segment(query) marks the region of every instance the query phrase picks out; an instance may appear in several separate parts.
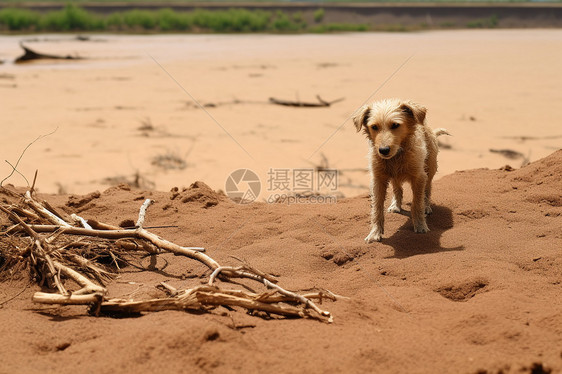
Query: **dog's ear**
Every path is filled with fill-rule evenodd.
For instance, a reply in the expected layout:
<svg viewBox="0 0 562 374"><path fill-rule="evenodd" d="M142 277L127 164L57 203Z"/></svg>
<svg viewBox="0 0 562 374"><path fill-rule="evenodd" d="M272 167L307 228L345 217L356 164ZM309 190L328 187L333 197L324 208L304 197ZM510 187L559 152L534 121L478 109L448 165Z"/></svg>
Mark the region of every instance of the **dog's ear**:
<svg viewBox="0 0 562 374"><path fill-rule="evenodd" d="M427 109L423 106L413 102L409 101L402 103L400 108L403 112L410 116L418 123L423 125L426 117Z"/></svg>
<svg viewBox="0 0 562 374"><path fill-rule="evenodd" d="M360 109L356 111L352 118L357 131L358 133L362 128L367 122L369 118L370 112L370 107L367 105L363 105Z"/></svg>

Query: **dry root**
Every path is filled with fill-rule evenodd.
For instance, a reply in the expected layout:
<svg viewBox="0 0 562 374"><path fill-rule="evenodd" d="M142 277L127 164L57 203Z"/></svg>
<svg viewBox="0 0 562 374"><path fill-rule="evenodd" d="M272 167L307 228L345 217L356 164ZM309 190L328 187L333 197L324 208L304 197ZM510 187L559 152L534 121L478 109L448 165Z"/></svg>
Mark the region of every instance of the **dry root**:
<svg viewBox="0 0 562 374"><path fill-rule="evenodd" d="M152 201L147 199L141 207L135 229L126 229L73 215L66 216L58 212L46 202L38 202L33 196L33 189L21 195L0 186L0 192L8 196L20 198L18 204L0 203L0 210L13 225L0 226L2 240L0 246L0 275L9 269L12 273L22 270L26 265L39 285L57 289L57 293L35 292L33 302L45 304L76 305L91 305L90 312L96 315L106 313L136 313L165 310L189 310L208 311L218 306L241 307L251 312L260 311L269 314L290 317L306 317L332 322L332 315L315 304L325 299L336 300L336 295L326 291L301 294L286 290L278 285L275 278L256 269L243 260L241 267L222 266L199 247L184 247L163 239L143 228L146 212ZM119 270L118 262L124 255L143 251L154 257L163 252L168 252L198 261L211 270L208 283L184 290L178 290L162 282L160 286L168 293L169 297L149 300L109 299L103 282L116 275ZM236 284L232 280L242 278L258 282L266 289L261 293L237 289L225 289L217 285L217 278L225 284ZM100 258L111 258L115 265L112 270L98 262ZM64 279L72 280L81 288L71 291L66 289Z"/></svg>

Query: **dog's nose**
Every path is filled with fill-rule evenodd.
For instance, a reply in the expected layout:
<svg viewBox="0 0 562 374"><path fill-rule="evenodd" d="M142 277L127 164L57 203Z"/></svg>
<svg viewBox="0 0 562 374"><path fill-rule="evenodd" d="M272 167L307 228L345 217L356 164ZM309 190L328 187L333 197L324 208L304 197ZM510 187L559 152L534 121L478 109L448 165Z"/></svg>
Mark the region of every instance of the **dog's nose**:
<svg viewBox="0 0 562 374"><path fill-rule="evenodd" d="M390 152L390 147L386 146L388 147L379 147L379 152L380 154L385 156L389 154Z"/></svg>

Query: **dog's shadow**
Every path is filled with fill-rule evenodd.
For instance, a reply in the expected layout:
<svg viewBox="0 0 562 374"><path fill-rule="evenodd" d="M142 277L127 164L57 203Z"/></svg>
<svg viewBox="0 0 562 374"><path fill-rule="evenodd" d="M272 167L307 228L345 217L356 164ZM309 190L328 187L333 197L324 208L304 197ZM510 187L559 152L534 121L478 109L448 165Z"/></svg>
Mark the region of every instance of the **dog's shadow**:
<svg viewBox="0 0 562 374"><path fill-rule="evenodd" d="M453 227L453 217L452 210L446 207L437 205L432 205L433 213L426 217L430 232L423 234L413 232L413 225L410 218L391 236L387 238L383 238L383 243L391 246L394 250L394 254L391 258L405 258L417 255L436 253L450 251L460 251L464 250L464 246L446 248L441 245L441 237L443 233ZM410 217L410 212L403 210L400 214Z"/></svg>

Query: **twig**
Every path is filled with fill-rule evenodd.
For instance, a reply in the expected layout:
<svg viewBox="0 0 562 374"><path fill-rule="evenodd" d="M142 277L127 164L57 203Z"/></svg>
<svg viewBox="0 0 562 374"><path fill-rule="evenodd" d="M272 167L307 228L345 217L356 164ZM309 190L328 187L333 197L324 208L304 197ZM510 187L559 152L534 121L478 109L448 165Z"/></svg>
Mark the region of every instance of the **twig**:
<svg viewBox="0 0 562 374"><path fill-rule="evenodd" d="M42 238L22 220L16 215L2 206L0 206L0 210L4 212L14 220L18 222L33 240L33 244L40 258L44 259L45 262L56 286L61 294L65 295L67 293L65 289L60 280L60 276L56 270L52 260L48 253L44 250L43 246L44 242Z"/></svg>
<svg viewBox="0 0 562 374"><path fill-rule="evenodd" d="M164 282L160 282L160 286L165 289L169 296L175 296L178 294L178 290L174 287Z"/></svg>
<svg viewBox="0 0 562 374"><path fill-rule="evenodd" d="M95 284L86 277L72 269L55 261L53 263L55 268L64 274L78 283L78 284L83 287L79 290L72 293L75 295L81 295L85 294L98 293L104 294L108 291L105 288Z"/></svg>
<svg viewBox="0 0 562 374"><path fill-rule="evenodd" d="M38 170L37 168L34 174L34 178L31 187L29 191L32 196L35 190L35 186L38 174ZM24 178L25 180L25 177Z"/></svg>
<svg viewBox="0 0 562 374"><path fill-rule="evenodd" d="M231 255L230 257L231 257L243 263L244 264L243 268L247 270L273 283L277 283L277 279L270 275L260 271L252 266L245 260L239 258L235 256Z"/></svg>
<svg viewBox="0 0 562 374"><path fill-rule="evenodd" d="M146 199L142 205L140 209L138 219L136 223L136 227L141 228L143 226L146 214L146 211L148 208L153 202L154 201L150 199Z"/></svg>
<svg viewBox="0 0 562 374"><path fill-rule="evenodd" d="M92 226L89 225L87 221L83 218L73 213L72 215L71 213L71 218L78 222L83 226L81 227L88 229L92 229Z"/></svg>
<svg viewBox="0 0 562 374"><path fill-rule="evenodd" d="M71 225L44 207L33 199L29 190L25 194L25 202L37 213L45 218L54 224L66 227L71 227Z"/></svg>
<svg viewBox="0 0 562 374"><path fill-rule="evenodd" d="M79 294L61 295L57 294L40 292L36 292L32 297L32 301L37 303L46 304L78 305L85 305L95 303L99 303L103 299L102 295L98 293L88 294Z"/></svg>
<svg viewBox="0 0 562 374"><path fill-rule="evenodd" d="M317 103L297 101L290 101L277 99L273 97L269 98L270 103L284 106L299 107L329 107L333 104L344 100L344 98L340 98L330 102L323 100L318 94L316 97L319 102Z"/></svg>
<svg viewBox="0 0 562 374"><path fill-rule="evenodd" d="M62 234L88 236L110 239L143 239L149 241L157 247L163 250L171 252L177 255L181 255L195 259L203 263L212 269L218 268L218 263L209 257L202 253L205 248L197 247L183 247L163 239L156 235L144 229L140 228L133 230L99 230L74 227L70 227L54 225L29 225L32 229L43 233L61 230Z"/></svg>
<svg viewBox="0 0 562 374"><path fill-rule="evenodd" d="M2 187L4 181L5 181L11 177L17 170L17 168L20 162L28 148L36 142L41 139L45 137L49 136L53 134L58 130L58 125L55 130L50 133L42 135L40 135L34 140L26 146L20 155L15 165L16 166L12 166L7 160L5 161L11 165L13 169L11 173L5 178L1 181L0 182L0 187Z"/></svg>
<svg viewBox="0 0 562 374"><path fill-rule="evenodd" d="M320 315L328 318L329 322L332 322L332 317L330 313L319 308L315 303L303 296L290 291L288 291L273 283L261 276L241 271L242 269L247 270L243 267L236 268L225 266L224 267L220 267L214 270L209 279L209 286L212 286L214 281L220 272L228 271L230 276L236 276L253 279L261 282L268 288L274 289L281 294L290 298L298 301L311 308Z"/></svg>
<svg viewBox="0 0 562 374"><path fill-rule="evenodd" d="M168 241L146 230L143 226L147 209L152 202L149 198L141 206L136 228L128 230L73 215L72 219L81 223L86 228L70 226L48 203L40 204L34 200L31 190L26 192L24 200L37 214L15 206L5 206L0 202L0 208L16 225L7 230L13 235L11 240L24 240L25 244L10 252L16 261L27 256L31 264L42 278L40 283L46 280L55 285L59 293L36 292L32 300L38 303L68 305L92 304L90 312L94 314L115 312L130 313L164 310L209 310L219 306L240 306L251 312L255 310L290 317L309 317L332 322L332 314L319 308L313 300L336 299L334 294L324 291L301 294L286 290L278 285L275 278L251 266L247 261L234 257L243 264L237 267L222 266L198 247L183 247ZM163 282L159 286L169 294L168 298L139 301L124 299L106 299L106 287L95 283L83 273L95 277L100 284L103 278L114 275L98 266L92 261L75 252L76 248L83 252L87 237L104 239L102 247L106 248L106 241L127 251L144 251L150 254L154 265L157 255L163 251L197 260L212 270L208 284L181 291ZM239 284L233 280L240 277L261 283L267 290L259 294L240 282L247 290L218 288L214 283L219 276L224 283ZM61 281L62 276L71 279L81 287L75 291L67 292ZM27 224L18 215L41 222L57 222L53 225ZM80 240L59 244L70 235L80 236ZM118 270L117 259L111 250L104 249L113 259ZM26 236L12 234L16 232L25 232L31 239L30 245ZM44 239L39 233L53 234Z"/></svg>
<svg viewBox="0 0 562 374"><path fill-rule="evenodd" d="M1 302L0 303L0 309L4 305L13 300L25 292L31 283L32 282L28 282L22 290L21 290L13 296L6 299Z"/></svg>

